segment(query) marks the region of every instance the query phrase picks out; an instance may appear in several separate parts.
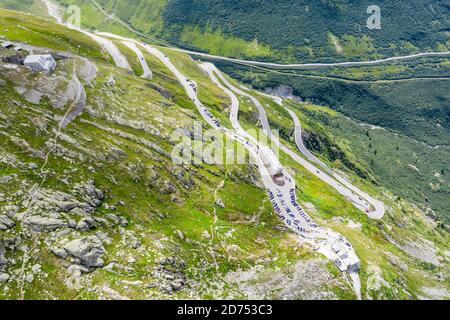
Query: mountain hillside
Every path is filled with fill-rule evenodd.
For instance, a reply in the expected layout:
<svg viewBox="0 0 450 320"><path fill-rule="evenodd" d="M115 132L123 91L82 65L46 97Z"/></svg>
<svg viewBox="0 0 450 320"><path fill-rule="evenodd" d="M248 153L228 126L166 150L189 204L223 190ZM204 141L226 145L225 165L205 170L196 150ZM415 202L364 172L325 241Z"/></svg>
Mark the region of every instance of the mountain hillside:
<svg viewBox="0 0 450 320"><path fill-rule="evenodd" d="M450 27L448 17L450 13L448 1L444 0L393 1L383 0L376 3L381 9L381 29L368 30L366 23L369 16L366 9L374 3L370 1L340 0L326 0L316 1L306 0L294 1L290 0L272 1L246 0L148 0L125 1L98 0L97 3L106 10L127 22L140 31L160 36L175 44L180 44L186 47L200 49L216 54L228 56L253 58L283 62L326 61L342 59L363 59L411 53L421 51L450 50L448 32ZM75 3L88 5L92 0L59 0L64 4Z"/></svg>
<svg viewBox="0 0 450 320"><path fill-rule="evenodd" d="M390 132L374 132L334 110L314 103L273 97L249 87L236 79L244 76L233 68L237 77L210 71L214 66L194 59L187 54L164 47L114 35L74 29L29 14L0 9L0 42L13 42L0 51L0 299L388 299L449 299L449 250L450 236L446 227L425 205L416 205L406 196L399 196L371 162L371 155L360 156L368 143L379 149L384 141L397 137ZM238 150L246 150L246 160L252 150L265 148L246 148L263 125L262 107L270 127L279 131L279 163L286 182L296 186L287 190L292 207L285 201L283 188L274 182L277 175L264 176L260 166L247 161L242 164L213 161L209 150L191 150L192 160L180 165L174 162L173 153L180 141L193 146L221 141L230 132L238 138L223 147L223 156ZM22 60L30 54L50 54L57 61L54 72L33 72ZM294 229L280 212L294 207L300 211L308 229ZM297 147L296 133L319 158L314 161ZM369 203L341 191L344 184L361 191L360 197L377 199ZM433 171L433 183L447 184L447 173ZM411 163L400 163L398 168L421 171L422 167L411 159ZM197 137L196 129L212 130L219 138ZM337 186L324 178L325 171L342 178ZM346 268L347 252L355 255L350 268ZM275 195L284 204L281 209L273 204ZM410 152L399 137L400 152ZM276 184L280 189L276 194L269 188ZM382 212L380 217L368 217L373 212ZM302 125L300 131L294 120L298 118ZM377 167L385 164L376 158ZM374 204L383 203L381 211Z"/></svg>

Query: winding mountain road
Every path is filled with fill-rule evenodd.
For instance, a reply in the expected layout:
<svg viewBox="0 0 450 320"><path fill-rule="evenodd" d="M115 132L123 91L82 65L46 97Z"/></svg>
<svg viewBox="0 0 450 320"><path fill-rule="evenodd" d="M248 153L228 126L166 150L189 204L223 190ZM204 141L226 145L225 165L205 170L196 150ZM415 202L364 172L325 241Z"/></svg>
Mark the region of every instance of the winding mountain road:
<svg viewBox="0 0 450 320"><path fill-rule="evenodd" d="M359 265L359 260L354 249L349 242L339 234L329 229L317 225L298 204L295 192L295 179L284 169L286 183L282 186L275 183L261 158L261 145L242 128L238 120L239 106L239 100L236 95L243 96L249 98L259 111L259 116L263 129L276 145L294 160L316 176L331 186L353 203L355 207L365 212L373 219L381 219L385 211L383 203L373 198L356 187L335 172L309 152L302 141L300 121L293 111L286 108L295 123L295 138L297 146L306 159L302 157L282 144L277 137L272 134L265 110L257 98L231 84L225 76L212 63L203 63L199 66L205 71L216 85L231 98L230 119L233 129L222 127L219 120L214 117L204 106L198 98L196 85L180 72L165 54L153 46L131 39L108 33L93 33L68 25L66 26L84 33L100 44L112 57L115 63L119 67L131 70L131 66L112 41L104 37L112 37L122 40L124 44L135 52L140 62L144 72L142 77L151 77L151 71L138 45L159 59L176 77L206 122L229 137L242 144L256 161L257 165L275 211L287 227L315 245L316 250L322 253L337 264L342 271L348 271L356 283L360 278L355 279ZM346 67L387 63L391 61L404 60L430 56L447 56L450 52L432 52L372 61L356 62L299 64L285 65L229 58L175 48L168 48L178 51L211 59L222 60L244 64L283 69L317 68L342 66ZM57 7L53 6L49 0L43 0L47 5L49 14L53 15L58 22L63 23ZM282 98L268 96L282 106ZM314 166L311 162L316 163L322 170Z"/></svg>
<svg viewBox="0 0 450 320"><path fill-rule="evenodd" d="M293 64L285 64L271 63L259 61L240 59L232 58L195 51L178 48L168 44L161 40L142 33L135 29L128 23L117 17L113 14L110 14L103 9L95 0L89 0L97 9L109 19L111 19L117 22L136 35L155 41L165 46L170 49L213 60L219 60L244 65L257 66L278 69L313 69L339 67L369 66L388 63L398 61L408 60L426 57L437 57L450 56L450 51L440 52L428 52L413 54L402 56L397 56L381 59L369 61L353 61L333 63L315 63ZM42 0L47 2L48 0Z"/></svg>
<svg viewBox="0 0 450 320"><path fill-rule="evenodd" d="M152 78L152 73L149 67L145 58L144 57L142 52L137 46L134 42L124 41L122 41L122 43L135 52L136 55L140 63L143 70L143 74L140 76L143 78Z"/></svg>
<svg viewBox="0 0 450 320"><path fill-rule="evenodd" d="M103 49L107 51L112 58L116 66L121 68L126 69L131 71L132 70L131 66L125 56L124 56L113 42L109 40L87 31L79 29L80 28L74 28L79 31L80 31L85 34L91 38L103 47Z"/></svg>
<svg viewBox="0 0 450 320"><path fill-rule="evenodd" d="M249 134L242 129L237 119L237 115L239 111L239 101L232 91L221 84L215 75L217 70L214 65L207 63L199 66L211 77L212 81L231 97L231 107L230 118L234 131L224 127L219 122L206 108L199 99L193 82L180 72L166 55L155 47L141 43L142 47L161 61L175 76L206 122L214 128L221 131L230 138L239 142L248 150L251 156L255 159L263 181L276 212L287 227L294 231L315 246L316 250L337 264L340 269L349 273L356 284L354 288L358 288L359 279L358 275L359 265L359 260L353 247L343 236L329 229L317 225L298 204L295 192L295 181L285 169L286 182L284 186L280 186L274 183L261 158L260 152L261 148ZM355 293L360 297L360 292ZM132 39L128 41L137 41Z"/></svg>
<svg viewBox="0 0 450 320"><path fill-rule="evenodd" d="M69 23L64 23L62 17L59 6L55 4L48 0L41 0L47 5L48 14L56 20L60 24L65 25L68 29L76 30L84 34L92 39L100 45L112 58L116 66L129 70L133 70L132 69L126 58L120 51L115 44L111 41L102 37L73 25Z"/></svg>
<svg viewBox="0 0 450 320"><path fill-rule="evenodd" d="M337 190L342 195L352 202L355 207L364 212L372 219L380 219L384 216L385 212L384 204L370 196L353 185L342 177L335 173L308 151L304 146L301 136L301 127L299 119L292 111L288 109L294 121L296 130L296 141L300 151L311 161L319 164L324 170L319 169L282 144L277 137L272 134L266 112L264 108L257 98L231 84L223 74L212 63L210 68L214 68L214 71L226 86L239 95L249 98L259 111L259 119L263 129L267 136L284 152L289 155L292 159L305 168L311 173Z"/></svg>
<svg viewBox="0 0 450 320"><path fill-rule="evenodd" d="M365 199L365 210L369 217L377 220L382 219L385 213L385 208L384 203L376 199L375 199L352 184L343 177L335 172L330 168L323 162L313 155L305 146L303 142L302 135L302 129L300 121L297 116L291 109L285 108L289 113L294 121L295 127L295 138L296 144L300 152L307 158L311 161L316 163L320 165L324 171L333 176L337 181L357 195L359 203ZM373 208L371 211L366 204L370 204ZM352 202L354 201L354 197L352 197Z"/></svg>
<svg viewBox="0 0 450 320"><path fill-rule="evenodd" d="M332 63L315 63L293 64L282 64L240 59L232 58L209 54L195 51L182 49L173 47L169 47L170 49L192 55L198 56L212 60L217 60L229 62L244 65L265 67L275 69L317 69L322 68L345 67L370 66L405 60L409 60L426 57L437 57L450 56L450 51L442 52L427 52L408 55L391 57L383 59L368 61L355 61Z"/></svg>
<svg viewBox="0 0 450 320"><path fill-rule="evenodd" d="M254 138L250 138L246 142L245 140L249 135L243 130L238 121L239 105L239 101L233 90L241 91L233 86L226 80L221 72L212 63L204 63L199 66L209 75L213 82L231 98L231 103L230 120L237 134L237 140L244 144L249 151L258 161L258 166L263 182L267 189L269 197L271 201L275 211L287 227L304 238L310 240L315 246L316 250L338 265L341 271L345 271L349 273L356 296L361 299L361 287L358 273L359 267L359 260L354 249L348 241L341 235L327 228L322 227L316 224L297 202L295 188L295 181L291 175L284 169L284 174L286 183L282 186L277 185L269 174L264 164L261 159L260 151L263 146L256 142ZM227 132L226 128L223 132ZM219 79L224 83L222 84Z"/></svg>

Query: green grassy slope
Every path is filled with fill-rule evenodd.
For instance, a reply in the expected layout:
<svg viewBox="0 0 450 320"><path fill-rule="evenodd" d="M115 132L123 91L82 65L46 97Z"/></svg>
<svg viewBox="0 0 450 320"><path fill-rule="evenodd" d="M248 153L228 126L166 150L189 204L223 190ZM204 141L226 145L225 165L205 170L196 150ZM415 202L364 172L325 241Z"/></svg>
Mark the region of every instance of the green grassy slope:
<svg viewBox="0 0 450 320"><path fill-rule="evenodd" d="M191 25L222 30L225 34L242 38L251 41L256 38L261 42L283 52L285 59L302 60L313 58L360 58L366 58L378 55L391 55L402 52L435 48L441 43L445 46L449 38L444 34L448 27L448 8L445 1L380 1L376 3L382 10L382 30L369 30L366 26L366 21L369 16L366 12L368 6L374 4L369 1L340 0L336 1L299 1L285 0L274 2L245 0L239 1L204 0L200 1L169 0L164 13L164 19L167 25L172 27L180 34L186 25ZM338 51L329 36L337 42Z"/></svg>
<svg viewBox="0 0 450 320"><path fill-rule="evenodd" d="M422 75L409 71L417 69L427 75L435 74L449 69L444 62L429 63L429 69L421 70L420 64L416 62L412 66L396 65L391 68L359 68L318 72L309 72L279 73L222 64L222 68L234 76L262 90L280 85L292 85L295 95L310 103L330 106L338 112L334 118L310 113L314 120L327 126L320 135L313 140L309 146L319 153L334 160L335 156L330 155L329 139L333 139L331 146L341 144L341 149L348 149L354 158L375 176L377 181L399 196L405 196L425 207L431 207L443 220L448 221L448 181L446 169L450 164L448 146L450 139L448 107L449 99L446 88L449 80L429 79L406 81L376 81L392 70L398 69L399 74L392 76L390 80L404 76L413 77ZM358 79L358 74L371 74L369 81L345 81L331 77L332 74L340 76L344 74L347 79ZM378 129L372 130L374 123ZM346 116L356 120L345 119Z"/></svg>
<svg viewBox="0 0 450 320"><path fill-rule="evenodd" d="M125 297L138 299L203 298L246 298L245 288L233 281L245 271L264 270L266 276L247 282L253 288L270 287L261 297L276 299L284 288L272 287L270 280L289 284L303 263L312 267L306 284L301 276L293 282L299 286L289 294L298 299L311 297L301 291L331 293L327 297L349 299L356 298L344 276L290 232L285 230L273 210L264 189L260 186L256 168L248 165L210 165L206 163L175 166L168 155L174 147L172 132L179 127L191 131L193 122L203 120L172 74L154 57L145 55L155 77L150 81L118 68L96 51L94 44L80 34L70 31L70 44L64 27L22 14L1 10L0 19L10 22L12 13L17 24L34 30L29 40L26 33L10 33L11 28L0 28L0 37L14 37L38 45L37 39L42 35L48 47L83 55L97 65L97 77L88 84L82 78L81 57L60 61L54 75L33 74L23 67L12 68L0 62L0 178L0 215L16 210L11 217L16 224L7 230L0 230L0 256L9 260L0 266L0 271L12 275L8 281L0 284L0 299L92 299ZM319 223L337 230L352 242L362 262L361 275L364 297L397 299L417 298L423 295L423 287L448 289L448 266L445 253L449 242L448 233L414 206L342 167L353 182L386 202L389 209L384 221L372 221L332 189L282 153L281 160L293 174L299 187L298 196L303 206ZM95 227L88 230L73 227L41 232L29 232L18 217L35 213L26 212L35 183L50 193L63 192L83 200L73 187L90 180L104 193L104 198L90 215L95 221ZM70 285L75 280L69 268L77 260L58 257L50 250L72 239L100 233L110 238L105 243L104 267L82 273L78 289ZM182 72L199 82L199 98L227 125L228 99L206 76L191 58L183 54L166 52ZM60 118L72 107L70 101L60 107L53 105L66 90L74 72L81 78L88 97L86 109L56 136ZM401 244L425 243L428 250L436 255L437 263L426 263L392 244L393 239ZM271 120L287 132L292 124L283 109L267 99L260 97L268 107ZM80 221L80 212L47 210L44 205L42 214ZM174 278L182 278L184 284L180 290L169 293L165 288ZM31 102L27 93L33 89L47 92L39 102ZM240 120L245 128L255 128L259 125L242 114ZM127 219L127 224L112 224L109 217L112 213ZM249 102L241 99L243 111L250 115L256 110ZM301 117L309 117L308 113L295 104ZM288 135L283 142L295 149ZM310 119L310 128L321 122ZM224 206L217 204L216 195L223 200ZM2 50L0 55L10 55L12 51Z"/></svg>
<svg viewBox="0 0 450 320"><path fill-rule="evenodd" d="M231 272L258 266L268 270L287 270L300 261L319 260L325 273L333 272L333 284L325 290L334 290L342 296L353 297L351 290L336 269L306 247L300 247L290 233L283 230L267 198L265 190L258 186L258 178L254 167L231 165L197 165L175 166L169 156L173 146L171 135L176 128L190 129L195 121L202 121L195 108L171 73L154 57L145 55L155 78L147 81L90 54L98 69L96 79L89 84L84 83L88 99L88 109L63 129L53 150L53 144L60 117L71 107L70 102L61 108L54 107L51 102L55 95L65 91L74 69L80 74L81 59L73 58L59 62L55 76L34 75L22 67L15 69L1 68L0 123L0 174L2 178L0 204L1 214L16 204L23 213L30 188L36 183L49 192L63 192L74 195L73 186L91 179L106 196L92 215L97 227L88 231L62 228L66 233L61 238L58 232L26 232L23 224L14 218L15 226L7 231L0 230L0 255L8 259L7 265L0 265L0 272L14 275L8 282L0 284L0 299L87 299L112 298L111 290L105 291L105 285L123 296L136 299L199 298L238 298L244 296L237 286L223 278ZM60 259L49 250L61 241L105 233L111 239L106 245L105 264L113 263L111 269L103 268L82 275L80 288L73 288L68 283L72 278L67 269L70 260ZM35 33L65 35L67 29L14 12L17 23L31 29L37 22L47 27ZM227 104L227 99L205 80L202 87L202 98L209 104ZM41 101L32 103L16 91L19 86L28 89L49 90ZM167 273L183 279L184 289L170 294L163 289ZM89 51L75 48L92 46L80 34L74 33L72 39L73 53ZM127 218L127 226L112 225L107 220L109 213ZM56 35L55 42L48 40L49 47L71 49ZM11 245L40 249L27 253L10 249ZM198 70L188 57L182 56L179 63L186 63L186 68ZM57 77L59 83L52 91L45 85ZM172 266L162 265L163 258L173 257L175 261ZM0 18L8 21L11 12L0 10ZM80 216L67 212L59 214L80 221ZM225 202L223 207L215 204L215 194ZM0 36L10 37L9 29L0 29ZM13 273L23 262L24 272ZM111 76L115 79L115 85L107 84ZM33 273L33 279L23 282L28 275ZM30 270L37 263L41 270ZM1 56L12 52L1 50ZM142 285L126 285L137 281ZM49 153L48 161L41 155ZM138 247L131 246L138 239Z"/></svg>
<svg viewBox="0 0 450 320"><path fill-rule="evenodd" d="M281 153L281 161L294 176L299 188L298 196L308 213L323 224L340 231L346 237L358 248L358 254L364 265L362 274L364 286L370 288L373 279L372 269L373 265L379 265L383 270L383 276L393 281L405 281L411 285L411 290L415 291L423 280L413 273L406 275L399 275L385 259L389 252L402 255L390 242L386 242L386 233L390 236L411 239L419 239L424 236L432 238L444 247L448 246L448 234L443 225L434 222L430 226L431 219L420 214L414 206L410 207L407 200L396 197L383 187L376 187L371 181L371 168L358 156L356 148L350 148L345 145L351 143L345 139L361 139L354 136L339 139L338 131L330 130L324 125L330 123L331 119L344 122L348 120L335 112L326 108L310 105L304 105L292 102L290 107L296 110L309 131L322 135L343 152L343 157L331 164L346 173L352 182L384 201L389 209L387 217L381 222L371 221L347 202L331 188L313 176L286 155ZM283 143L296 150L292 134L292 121L285 110L270 100L253 92L266 107L270 121L280 130ZM255 114L257 111L250 101L241 97L239 119L244 129L255 129L259 127ZM177 65L193 79L200 79L204 77L200 71L190 67L189 60ZM395 285L389 289L374 290L374 296L388 298L396 295L399 297L407 293L394 292L399 289ZM358 230L350 229L345 223L350 220L356 221L362 225L362 229ZM229 113L218 114L219 119L225 124ZM165 50L166 54L173 60L180 54ZM355 174L355 167L366 173L366 177L360 177ZM349 126L356 131L361 125L350 121ZM331 162L329 158L323 157L324 161ZM235 80L229 80L239 85Z"/></svg>
<svg viewBox="0 0 450 320"><path fill-rule="evenodd" d="M369 16L366 12L368 6L374 4L369 1L340 0L336 1L298 1L286 0L275 2L246 0L242 1L202 0L141 0L131 3L124 1L101 0L97 1L107 12L112 13L142 32L159 36L175 44L228 56L253 58L283 62L290 62L326 60L331 61L346 59L372 59L384 56L400 55L422 51L449 51L448 24L447 18L449 10L444 1L421 0L412 2L383 0L377 3L382 13L382 30L369 30L366 26L366 21ZM89 12L94 8L90 0L60 0L61 5L77 4Z"/></svg>
<svg viewBox="0 0 450 320"><path fill-rule="evenodd" d="M374 4L369 1L340 0L336 1L299 1L285 0L274 2L246 0L242 1L204 0L141 0L131 3L124 1L101 0L97 2L109 12L128 22L139 30L159 35L173 42L219 54L241 57L253 57L287 62L325 59L364 59L429 50L448 50L448 7L444 1L394 1L384 0L377 3L382 13L382 30L369 30L366 26L366 21L369 16L366 12L368 6ZM81 3L90 2L85 0Z"/></svg>

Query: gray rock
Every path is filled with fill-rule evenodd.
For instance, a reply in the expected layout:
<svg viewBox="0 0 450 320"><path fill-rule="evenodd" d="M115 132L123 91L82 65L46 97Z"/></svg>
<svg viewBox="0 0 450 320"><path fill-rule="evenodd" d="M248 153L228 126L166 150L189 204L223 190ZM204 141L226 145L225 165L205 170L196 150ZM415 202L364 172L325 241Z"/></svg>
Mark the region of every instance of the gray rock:
<svg viewBox="0 0 450 320"><path fill-rule="evenodd" d="M80 220L77 225L77 228L83 231L87 231L96 227L96 223L95 223L94 219L93 219L89 217L85 217Z"/></svg>
<svg viewBox="0 0 450 320"><path fill-rule="evenodd" d="M75 188L85 199L90 204L95 207L99 205L103 199L105 197L104 196L103 192L95 187L94 181L88 181L87 183L81 184L76 184Z"/></svg>
<svg viewBox="0 0 450 320"><path fill-rule="evenodd" d="M0 215L0 230L5 230L14 227L15 223L15 222L8 218L8 216L4 215Z"/></svg>
<svg viewBox="0 0 450 320"><path fill-rule="evenodd" d="M160 194L164 195L168 195L173 194L177 192L177 189L175 185L169 180L165 180L161 182L159 182L160 184L158 187Z"/></svg>
<svg viewBox="0 0 450 320"><path fill-rule="evenodd" d="M163 273L163 277L168 280L175 280L175 276L174 275L169 273L165 273L164 275Z"/></svg>
<svg viewBox="0 0 450 320"><path fill-rule="evenodd" d="M60 228L67 227L68 225L67 223L62 220L57 218L53 218L36 216L32 216L25 218L26 219L22 222L26 225L37 231L52 230L56 230Z"/></svg>
<svg viewBox="0 0 450 320"><path fill-rule="evenodd" d="M179 237L177 238L180 238L180 240L184 240L185 238L185 236L183 232L179 230L175 230L175 234Z"/></svg>
<svg viewBox="0 0 450 320"><path fill-rule="evenodd" d="M75 220L73 219L69 219L69 227L73 229L75 229L77 226L77 224Z"/></svg>
<svg viewBox="0 0 450 320"><path fill-rule="evenodd" d="M215 204L219 207L223 209L224 207L225 209L225 204L221 197L218 196L215 202Z"/></svg>
<svg viewBox="0 0 450 320"><path fill-rule="evenodd" d="M67 236L70 232L70 230L68 229L64 229L56 233L55 238L61 238Z"/></svg>
<svg viewBox="0 0 450 320"><path fill-rule="evenodd" d="M50 248L50 249L56 256L64 259L67 258L68 254L67 253L64 249L60 248Z"/></svg>
<svg viewBox="0 0 450 320"><path fill-rule="evenodd" d="M5 249L4 244L1 240L0 242L0 266L5 265L9 264L8 263L8 261L5 257L4 255L5 253Z"/></svg>
<svg viewBox="0 0 450 320"><path fill-rule="evenodd" d="M64 248L70 255L76 258L80 259L81 263L89 267L102 267L104 264L102 257L106 252L101 241L95 236L90 236L79 239L74 240L66 244Z"/></svg>
<svg viewBox="0 0 450 320"><path fill-rule="evenodd" d="M169 99L173 99L175 96L170 91L165 88L158 85L154 83L149 82L149 83L145 84L152 89L160 93L164 98Z"/></svg>
<svg viewBox="0 0 450 320"><path fill-rule="evenodd" d="M32 283L34 281L34 277L32 273L30 273L26 275L25 279L28 283Z"/></svg>
<svg viewBox="0 0 450 320"><path fill-rule="evenodd" d="M141 247L142 244L140 240L135 240L131 243L131 247L134 249L139 249L137 248Z"/></svg>
<svg viewBox="0 0 450 320"><path fill-rule="evenodd" d="M176 279L178 280L175 280L171 282L170 283L171 288L172 286L173 291L177 291L181 290L184 286L184 282L182 280Z"/></svg>
<svg viewBox="0 0 450 320"><path fill-rule="evenodd" d="M112 241L110 237L105 233L100 231L99 230L96 234L97 237L104 243L108 245L112 243Z"/></svg>
<svg viewBox="0 0 450 320"><path fill-rule="evenodd" d="M2 283L7 282L10 278L10 276L6 273L0 273L0 283Z"/></svg>
<svg viewBox="0 0 450 320"><path fill-rule="evenodd" d="M126 227L128 224L128 222L126 218L125 217L114 214L108 214L104 216L109 220L115 225L119 225L123 227Z"/></svg>
<svg viewBox="0 0 450 320"><path fill-rule="evenodd" d="M160 288L166 292L168 293L172 293L173 290L171 286L169 285L162 285Z"/></svg>
<svg viewBox="0 0 450 320"><path fill-rule="evenodd" d="M29 164L29 168L32 170L34 170L38 168L38 165L32 162L32 163Z"/></svg>
<svg viewBox="0 0 450 320"><path fill-rule="evenodd" d="M78 207L78 203L67 201L60 201L56 202L55 200L55 205L60 209L65 212L67 212L73 209Z"/></svg>
<svg viewBox="0 0 450 320"><path fill-rule="evenodd" d="M82 273L86 273L89 272L89 269L83 266L77 265L70 265L67 270L72 276L76 278L80 278L82 274Z"/></svg>
<svg viewBox="0 0 450 320"><path fill-rule="evenodd" d="M119 225L120 224L120 220L118 215L112 214L106 214L105 217L109 220L115 225Z"/></svg>
<svg viewBox="0 0 450 320"><path fill-rule="evenodd" d="M106 83L107 86L109 87L113 87L115 84L115 79L113 75L114 74L110 74Z"/></svg>
<svg viewBox="0 0 450 320"><path fill-rule="evenodd" d="M37 273L41 271L41 266L40 264L36 264L34 265L33 265L31 270L32 270L33 273Z"/></svg>

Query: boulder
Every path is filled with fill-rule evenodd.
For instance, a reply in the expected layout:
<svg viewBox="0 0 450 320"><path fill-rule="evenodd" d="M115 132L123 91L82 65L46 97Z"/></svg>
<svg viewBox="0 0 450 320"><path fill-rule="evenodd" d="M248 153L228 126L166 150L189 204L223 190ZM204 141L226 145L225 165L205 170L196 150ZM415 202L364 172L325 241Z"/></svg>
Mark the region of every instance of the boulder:
<svg viewBox="0 0 450 320"><path fill-rule="evenodd" d="M176 279L176 280L170 282L170 285L173 291L177 291L181 290L184 286L184 281L180 279Z"/></svg>
<svg viewBox="0 0 450 320"><path fill-rule="evenodd" d="M8 264L8 260L7 260L4 255L5 253L5 249L4 244L1 240L0 242L0 268L2 265L6 265Z"/></svg>
<svg viewBox="0 0 450 320"><path fill-rule="evenodd" d="M70 265L67 270L68 270L69 274L76 278L80 278L82 274L82 273L86 273L90 270L85 267L77 265Z"/></svg>
<svg viewBox="0 0 450 320"><path fill-rule="evenodd" d="M225 204L222 198L218 196L215 202L215 204L219 207L223 209L224 207L225 209Z"/></svg>
<svg viewBox="0 0 450 320"><path fill-rule="evenodd" d="M67 212L73 209L78 207L78 203L69 201L54 201L55 205L60 209L65 212Z"/></svg>
<svg viewBox="0 0 450 320"><path fill-rule="evenodd" d="M87 231L91 229L94 229L96 226L95 220L89 217L84 217L86 218L82 218L78 223L76 227L82 231Z"/></svg>
<svg viewBox="0 0 450 320"><path fill-rule="evenodd" d="M116 82L115 81L114 75L112 74L110 74L107 80L106 85L106 86L111 87L113 87L114 86Z"/></svg>
<svg viewBox="0 0 450 320"><path fill-rule="evenodd" d="M80 259L81 263L89 267L102 267L104 264L102 257L106 252L101 241L95 236L82 237L84 238L74 240L66 244L64 247L67 253L76 258Z"/></svg>
<svg viewBox="0 0 450 320"><path fill-rule="evenodd" d="M0 283L2 283L7 282L10 278L10 276L6 273L0 273Z"/></svg>
<svg viewBox="0 0 450 320"><path fill-rule="evenodd" d="M68 226L68 224L62 220L57 218L44 217L36 216L32 216L25 218L25 219L23 223L36 231L52 230L51 231Z"/></svg>
<svg viewBox="0 0 450 320"><path fill-rule="evenodd" d="M179 230L175 230L175 233L180 240L184 240L185 238L185 236L183 232Z"/></svg>
<svg viewBox="0 0 450 320"><path fill-rule="evenodd" d="M110 237L105 233L100 231L99 230L96 234L97 237L104 243L108 245L112 243L112 241Z"/></svg>
<svg viewBox="0 0 450 320"><path fill-rule="evenodd" d="M113 223L115 225L119 225L123 227L126 227L128 224L128 220L124 217L119 215L113 214L106 214L105 217L107 219Z"/></svg>
<svg viewBox="0 0 450 320"><path fill-rule="evenodd" d="M87 201L92 205L96 207L100 204L104 197L104 196L103 192L95 187L94 181L88 181L88 182L84 184L80 184L76 185L75 189L81 194L82 194Z"/></svg>
<svg viewBox="0 0 450 320"><path fill-rule="evenodd" d="M0 215L0 231L4 231L13 227L14 227L15 223L5 215Z"/></svg>
<svg viewBox="0 0 450 320"><path fill-rule="evenodd" d="M67 253L64 249L60 248L56 248L52 247L50 249L56 256L64 259L67 258L68 254Z"/></svg>

